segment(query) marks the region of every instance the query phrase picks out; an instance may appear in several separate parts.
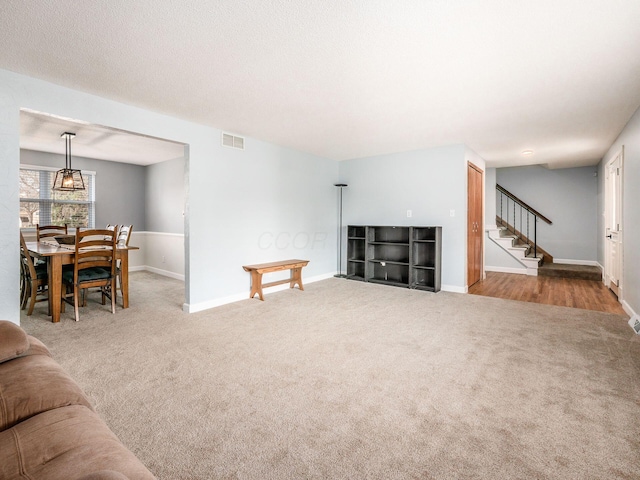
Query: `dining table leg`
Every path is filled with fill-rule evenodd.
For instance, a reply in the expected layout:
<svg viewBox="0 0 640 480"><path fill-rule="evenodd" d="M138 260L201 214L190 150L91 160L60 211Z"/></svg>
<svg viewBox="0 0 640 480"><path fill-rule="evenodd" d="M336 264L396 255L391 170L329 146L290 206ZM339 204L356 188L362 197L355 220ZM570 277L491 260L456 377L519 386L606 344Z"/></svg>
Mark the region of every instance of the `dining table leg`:
<svg viewBox="0 0 640 480"><path fill-rule="evenodd" d="M121 265L120 263L121 273L121 285L123 300L123 308L129 308L129 294L128 271L128 250L124 249L120 252L120 257Z"/></svg>
<svg viewBox="0 0 640 480"><path fill-rule="evenodd" d="M58 255L54 255L49 257L48 258L48 277L49 303L50 313L52 317L52 322L57 324L60 320L61 301L62 285L62 257Z"/></svg>

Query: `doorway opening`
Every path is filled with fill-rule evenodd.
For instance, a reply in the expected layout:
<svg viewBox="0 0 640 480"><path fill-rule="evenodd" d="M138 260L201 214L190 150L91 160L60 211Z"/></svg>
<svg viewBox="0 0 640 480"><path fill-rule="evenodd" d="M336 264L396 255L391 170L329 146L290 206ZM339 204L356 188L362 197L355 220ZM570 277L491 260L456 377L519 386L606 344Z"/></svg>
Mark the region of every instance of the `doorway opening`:
<svg viewBox="0 0 640 480"><path fill-rule="evenodd" d="M623 184L624 173L624 145L617 154L605 164L605 209L604 213L605 219L605 233L604 284L617 296L619 301L623 300Z"/></svg>
<svg viewBox="0 0 640 480"><path fill-rule="evenodd" d="M60 140L60 132L75 132L73 156L75 166L95 172L95 226L101 228L108 224L133 224L132 244L141 248L129 255L130 270L144 270L184 281L184 299L188 299L188 279L187 270L188 246L185 241L188 225L187 195L188 189L189 145L182 142L147 135L28 109L20 109L20 165L47 170L57 168L64 163L64 142ZM35 237L35 228L24 228L25 237Z"/></svg>

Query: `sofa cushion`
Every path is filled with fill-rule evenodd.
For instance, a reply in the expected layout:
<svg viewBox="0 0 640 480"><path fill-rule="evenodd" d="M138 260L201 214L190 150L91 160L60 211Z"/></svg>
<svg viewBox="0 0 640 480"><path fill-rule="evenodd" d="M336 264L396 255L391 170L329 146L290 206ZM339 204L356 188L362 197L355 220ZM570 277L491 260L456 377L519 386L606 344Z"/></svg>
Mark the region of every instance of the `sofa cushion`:
<svg viewBox="0 0 640 480"><path fill-rule="evenodd" d="M0 430L4 430L39 413L52 409L69 405L83 405L92 410L91 403L77 384L62 368L58 363L46 354L38 354L42 348L46 349L39 341L34 341L32 347L20 357L0 364Z"/></svg>
<svg viewBox="0 0 640 480"><path fill-rule="evenodd" d="M155 478L137 458L115 436L97 414L84 406L74 405L44 412L20 423L11 428L0 433L0 478L22 479L77 480L103 470L110 470L120 473L130 479L151 479Z"/></svg>
<svg viewBox="0 0 640 480"><path fill-rule="evenodd" d="M29 347L29 340L27 334L17 325L11 322L4 320L0 320L0 363L10 360L26 352Z"/></svg>

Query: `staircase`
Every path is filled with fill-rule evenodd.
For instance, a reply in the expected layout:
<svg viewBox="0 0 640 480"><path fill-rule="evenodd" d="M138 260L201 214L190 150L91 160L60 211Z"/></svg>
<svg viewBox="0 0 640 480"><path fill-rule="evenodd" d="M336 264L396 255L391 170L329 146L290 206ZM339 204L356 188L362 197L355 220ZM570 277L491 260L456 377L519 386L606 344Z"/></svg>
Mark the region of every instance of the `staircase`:
<svg viewBox="0 0 640 480"><path fill-rule="evenodd" d="M525 267L528 275L537 276L539 266L545 261L552 262L552 257L537 246L537 224L539 220L552 224L550 220L500 185L496 185L496 228L489 231L489 237Z"/></svg>
<svg viewBox="0 0 640 480"><path fill-rule="evenodd" d="M527 269L527 275L537 276L539 268L543 261L544 257L543 253L539 252L534 253L534 249L530 245L520 241L518 235L514 234L506 227L500 227L498 228L489 230L489 238L509 253Z"/></svg>
<svg viewBox="0 0 640 480"><path fill-rule="evenodd" d="M602 277L601 269L595 266L554 263L552 256L537 244L537 221L541 220L551 225L551 220L544 216L499 185L496 185L497 198L496 207L496 228L488 230L489 238L506 251L526 268L527 275L570 278L601 281Z"/></svg>

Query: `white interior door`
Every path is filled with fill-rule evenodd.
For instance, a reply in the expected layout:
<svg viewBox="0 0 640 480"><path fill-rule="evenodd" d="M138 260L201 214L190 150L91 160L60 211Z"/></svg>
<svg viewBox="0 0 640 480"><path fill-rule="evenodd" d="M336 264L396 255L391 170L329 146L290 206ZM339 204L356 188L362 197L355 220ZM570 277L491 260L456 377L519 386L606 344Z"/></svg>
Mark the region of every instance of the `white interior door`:
<svg viewBox="0 0 640 480"><path fill-rule="evenodd" d="M605 284L622 300L622 255L623 235L622 220L623 148L615 157L606 164L605 171L606 176L605 193Z"/></svg>

